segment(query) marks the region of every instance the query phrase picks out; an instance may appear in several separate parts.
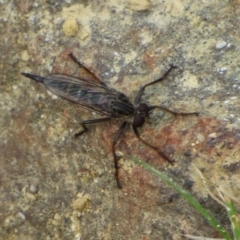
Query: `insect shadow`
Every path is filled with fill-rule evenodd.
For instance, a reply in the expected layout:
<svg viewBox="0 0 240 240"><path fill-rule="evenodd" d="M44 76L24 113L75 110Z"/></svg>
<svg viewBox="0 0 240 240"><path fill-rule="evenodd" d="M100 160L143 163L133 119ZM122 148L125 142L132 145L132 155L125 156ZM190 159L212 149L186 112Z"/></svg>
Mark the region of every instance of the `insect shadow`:
<svg viewBox="0 0 240 240"><path fill-rule="evenodd" d="M181 113L172 111L164 107L158 106L150 106L140 101L146 87L153 85L164 80L175 67L176 66L171 65L161 78L155 80L141 87L133 103L132 104L126 95L114 89L109 87L104 83L92 72L80 62L77 59L71 52L69 55L74 62L91 74L99 81L99 83L93 82L86 78L74 78L76 77L60 74L51 74L44 77L26 73L22 73L24 76L44 84L45 87L54 94L61 97L79 104L88 109L90 109L105 115L107 117L87 120L81 122L82 130L76 133L75 137L79 136L88 131L88 129L86 125L109 121L114 118L122 118L124 119L122 124L115 136L112 143L112 147L111 147L114 160L116 182L119 189L123 188L119 180L118 165L118 159L115 151L115 147L120 137L126 129L129 124L131 124L133 131L138 139L147 146L155 150L160 156L173 165L174 161L163 152L140 137L138 129L144 125L145 119L149 114L152 111L156 109L160 109L175 116L180 115L184 116L191 115L199 115L195 112L191 113ZM133 119L130 123L125 117L133 117Z"/></svg>

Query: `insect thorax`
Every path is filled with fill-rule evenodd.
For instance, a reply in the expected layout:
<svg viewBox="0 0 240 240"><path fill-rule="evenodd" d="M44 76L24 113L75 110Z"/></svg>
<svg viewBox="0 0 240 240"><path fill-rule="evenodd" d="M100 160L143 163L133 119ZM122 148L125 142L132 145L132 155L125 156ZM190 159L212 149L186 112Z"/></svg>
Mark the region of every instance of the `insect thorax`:
<svg viewBox="0 0 240 240"><path fill-rule="evenodd" d="M120 95L110 100L110 106L111 112L114 117L117 117L130 116L134 114L134 108L132 104L129 100L124 94L120 94Z"/></svg>

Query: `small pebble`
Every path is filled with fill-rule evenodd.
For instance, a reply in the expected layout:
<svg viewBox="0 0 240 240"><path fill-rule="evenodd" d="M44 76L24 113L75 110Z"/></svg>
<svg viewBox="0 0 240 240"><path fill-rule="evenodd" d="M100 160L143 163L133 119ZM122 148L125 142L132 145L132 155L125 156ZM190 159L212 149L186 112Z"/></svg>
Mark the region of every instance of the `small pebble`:
<svg viewBox="0 0 240 240"><path fill-rule="evenodd" d="M216 49L220 49L224 48L227 44L225 41L218 41L216 44Z"/></svg>
<svg viewBox="0 0 240 240"><path fill-rule="evenodd" d="M26 216L21 212L18 212L19 217L23 218L22 219L22 220L26 220Z"/></svg>
<svg viewBox="0 0 240 240"><path fill-rule="evenodd" d="M220 74L222 74L227 71L227 67L220 67L222 68L217 68L217 72Z"/></svg>
<svg viewBox="0 0 240 240"><path fill-rule="evenodd" d="M69 37L71 36L75 36L77 33L79 26L78 28L78 24L76 20L77 19L71 18L70 18L66 20L62 26L63 31L65 35Z"/></svg>

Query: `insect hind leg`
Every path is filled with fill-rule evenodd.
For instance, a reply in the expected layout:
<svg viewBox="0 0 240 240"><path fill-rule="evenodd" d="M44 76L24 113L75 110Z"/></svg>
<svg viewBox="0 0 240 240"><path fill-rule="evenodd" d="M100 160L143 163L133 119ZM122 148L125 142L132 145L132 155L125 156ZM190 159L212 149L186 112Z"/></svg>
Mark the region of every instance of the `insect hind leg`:
<svg viewBox="0 0 240 240"><path fill-rule="evenodd" d="M118 166L118 160L115 151L115 146L126 128L128 124L127 125L127 121L124 121L114 138L112 144L112 151L114 159L115 175L117 185L119 189L122 189L122 186L119 179ZM78 131L74 134L76 138L80 136L84 133L88 131L88 128L85 126L88 124L93 124L102 122L109 121L113 118L110 117L105 117L107 118L95 119L88 120L81 122L82 130Z"/></svg>
<svg viewBox="0 0 240 240"><path fill-rule="evenodd" d="M114 159L115 175L116 182L119 189L122 189L122 186L119 179L119 173L118 169L119 169L118 163L118 159L116 154L115 151L115 147L119 139L122 135L128 125L128 122L126 121L124 121L118 131L113 140L112 145L112 152Z"/></svg>
<svg viewBox="0 0 240 240"><path fill-rule="evenodd" d="M88 131L88 128L85 126L88 124L92 124L104 122L109 121L113 118L109 117L105 117L107 118L93 119L92 119L81 122L81 125L83 129L82 130L78 129L75 133L75 135L74 133L75 138L80 136L84 133Z"/></svg>
<svg viewBox="0 0 240 240"><path fill-rule="evenodd" d="M93 72L82 63L74 56L72 52L69 54L68 54L71 59L81 68L82 68L91 75L104 86L106 86L106 84L102 82L99 78L99 76L98 78L94 72Z"/></svg>

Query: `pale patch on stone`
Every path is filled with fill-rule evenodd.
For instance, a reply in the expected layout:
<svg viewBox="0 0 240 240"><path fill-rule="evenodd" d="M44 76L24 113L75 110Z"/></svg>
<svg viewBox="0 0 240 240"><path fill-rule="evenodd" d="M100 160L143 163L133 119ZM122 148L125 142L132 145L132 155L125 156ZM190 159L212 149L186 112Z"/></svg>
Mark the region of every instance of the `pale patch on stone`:
<svg viewBox="0 0 240 240"><path fill-rule="evenodd" d="M134 11L144 11L149 9L150 8L150 4L149 1L145 0L130 0L129 5L130 9Z"/></svg>
<svg viewBox="0 0 240 240"><path fill-rule="evenodd" d="M76 35L79 28L76 19L70 18L68 18L64 23L62 26L63 31L66 36L74 36Z"/></svg>
<svg viewBox="0 0 240 240"><path fill-rule="evenodd" d="M25 51L22 51L21 55L21 59L24 61L29 61L30 58L28 53L27 50L23 50Z"/></svg>
<svg viewBox="0 0 240 240"><path fill-rule="evenodd" d="M191 89L195 88L198 88L199 86L198 79L196 75L192 75L190 72L186 71L184 72L183 87L185 88L189 88L187 89L193 88Z"/></svg>

